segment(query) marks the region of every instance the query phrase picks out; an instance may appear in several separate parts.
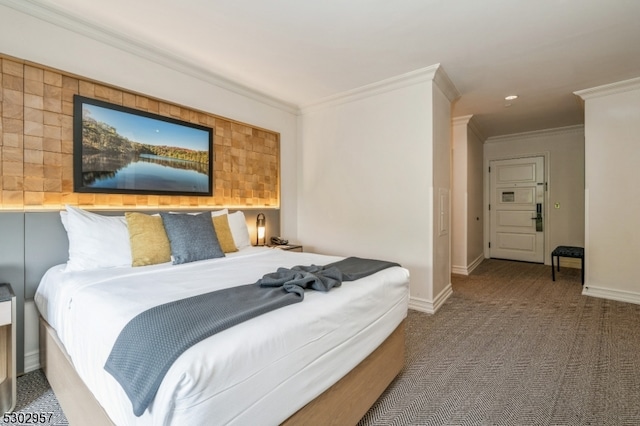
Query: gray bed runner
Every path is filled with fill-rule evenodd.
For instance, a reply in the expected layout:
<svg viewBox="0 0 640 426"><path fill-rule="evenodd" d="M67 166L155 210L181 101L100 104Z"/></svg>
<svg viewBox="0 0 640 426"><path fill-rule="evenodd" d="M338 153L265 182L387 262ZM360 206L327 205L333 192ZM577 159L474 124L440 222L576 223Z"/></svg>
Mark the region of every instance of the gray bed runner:
<svg viewBox="0 0 640 426"><path fill-rule="evenodd" d="M115 343L104 367L121 385L132 403L134 415L141 416L152 401L166 373L174 362L186 349L206 338L237 324L276 309L303 301L305 288L324 292L341 285L342 281L354 280L398 264L384 261L356 258L348 258L326 266L297 266L291 269L281 268L276 272L265 276L256 283L216 291L171 302L151 308L132 319L122 330Z"/></svg>

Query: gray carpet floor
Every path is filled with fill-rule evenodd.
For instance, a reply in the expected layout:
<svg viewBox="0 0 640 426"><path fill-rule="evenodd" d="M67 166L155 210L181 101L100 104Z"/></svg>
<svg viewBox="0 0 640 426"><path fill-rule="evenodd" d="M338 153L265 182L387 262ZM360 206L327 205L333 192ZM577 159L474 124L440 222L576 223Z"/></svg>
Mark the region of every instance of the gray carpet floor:
<svg viewBox="0 0 640 426"><path fill-rule="evenodd" d="M62 411L58 402L42 370L37 370L18 377L17 382L17 399L15 408L12 417L7 418L8 422L4 422L4 419L0 419L0 424L4 425L41 424L39 425L65 426L69 424ZM37 420L32 416L37 415ZM41 421L44 417L45 421Z"/></svg>
<svg viewBox="0 0 640 426"><path fill-rule="evenodd" d="M640 425L640 305L581 296L580 270L562 268L553 283L549 266L490 259L485 261L469 277L452 276L454 294L434 316L410 310L408 318L406 364L403 371L361 421L360 425Z"/></svg>
<svg viewBox="0 0 640 426"><path fill-rule="evenodd" d="M405 368L361 421L362 425L640 425L640 305L581 296L580 270L563 268L553 283L549 266L491 259L485 261L468 277L453 275L452 282L454 293L434 316L410 310L407 321L407 344ZM51 425L67 425L66 421L42 373L38 371L19 377L17 412L55 412Z"/></svg>

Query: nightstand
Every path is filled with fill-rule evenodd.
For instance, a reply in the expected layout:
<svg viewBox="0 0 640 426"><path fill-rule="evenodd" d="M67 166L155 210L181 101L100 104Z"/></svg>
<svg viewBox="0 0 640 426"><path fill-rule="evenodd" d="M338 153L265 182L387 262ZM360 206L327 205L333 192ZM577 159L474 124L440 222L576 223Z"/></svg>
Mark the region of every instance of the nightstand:
<svg viewBox="0 0 640 426"><path fill-rule="evenodd" d="M0 413L10 412L14 409L16 401L16 312L16 298L10 285L8 284L0 284Z"/></svg>
<svg viewBox="0 0 640 426"><path fill-rule="evenodd" d="M270 246L273 248L290 251L299 252L303 252L303 246L301 245L290 244L286 245Z"/></svg>

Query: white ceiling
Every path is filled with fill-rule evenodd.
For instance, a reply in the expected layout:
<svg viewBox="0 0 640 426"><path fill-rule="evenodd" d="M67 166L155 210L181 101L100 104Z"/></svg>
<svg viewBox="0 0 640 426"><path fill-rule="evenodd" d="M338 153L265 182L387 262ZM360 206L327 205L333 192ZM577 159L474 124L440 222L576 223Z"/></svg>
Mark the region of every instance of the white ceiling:
<svg viewBox="0 0 640 426"><path fill-rule="evenodd" d="M453 117L474 114L475 123L485 137L573 125L583 123L582 107L572 92L640 76L640 0L270 0L21 0L28 3L41 5L86 24L143 45L152 46L179 60L284 102L301 107L332 95L439 63L462 95L453 105ZM517 93L520 97L507 108L504 96Z"/></svg>

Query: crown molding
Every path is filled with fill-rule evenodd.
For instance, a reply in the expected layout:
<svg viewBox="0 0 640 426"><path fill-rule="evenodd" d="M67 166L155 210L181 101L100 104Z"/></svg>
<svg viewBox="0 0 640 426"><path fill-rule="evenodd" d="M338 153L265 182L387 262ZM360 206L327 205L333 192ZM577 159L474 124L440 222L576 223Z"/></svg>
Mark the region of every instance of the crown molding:
<svg viewBox="0 0 640 426"><path fill-rule="evenodd" d="M453 125L466 125L469 123L473 116L473 114L468 115L455 117L454 116L451 120Z"/></svg>
<svg viewBox="0 0 640 426"><path fill-rule="evenodd" d="M435 82L451 102L451 96L459 96L459 93L439 64L436 64L431 66L423 68L356 88L323 98L317 101L303 105L300 109L302 114L304 114L329 107L332 107L407 87L426 82Z"/></svg>
<svg viewBox="0 0 640 426"><path fill-rule="evenodd" d="M434 82L446 96L451 103L462 95L460 93L448 76L443 67L439 63L434 76Z"/></svg>
<svg viewBox="0 0 640 426"><path fill-rule="evenodd" d="M557 128L540 130L499 136L493 136L486 139L485 143L495 143L510 142L537 138L571 134L584 134L584 125L575 125L573 126L569 126Z"/></svg>
<svg viewBox="0 0 640 426"><path fill-rule="evenodd" d="M477 138L483 143L488 139L484 136L484 134L480 129L477 124L476 119L472 119L468 122L468 127Z"/></svg>
<svg viewBox="0 0 640 426"><path fill-rule="evenodd" d="M436 72L439 64L430 66L363 86L325 97L317 101L303 105L300 109L303 114L317 110L340 105L410 86L426 82L433 81Z"/></svg>
<svg viewBox="0 0 640 426"><path fill-rule="evenodd" d="M461 125L466 125L468 130L470 130L483 144L486 139L482 132L479 129L473 114L470 115L460 116L452 118L452 123L454 126Z"/></svg>
<svg viewBox="0 0 640 426"><path fill-rule="evenodd" d="M49 23L111 46L200 80L292 114L298 114L299 110L297 106L238 83L214 73L204 68L188 59L134 39L83 19L79 16L70 14L53 6L40 4L33 0L0 0L0 4Z"/></svg>
<svg viewBox="0 0 640 426"><path fill-rule="evenodd" d="M585 100L631 91L640 89L640 77L631 79L595 87L574 92L574 94Z"/></svg>

